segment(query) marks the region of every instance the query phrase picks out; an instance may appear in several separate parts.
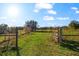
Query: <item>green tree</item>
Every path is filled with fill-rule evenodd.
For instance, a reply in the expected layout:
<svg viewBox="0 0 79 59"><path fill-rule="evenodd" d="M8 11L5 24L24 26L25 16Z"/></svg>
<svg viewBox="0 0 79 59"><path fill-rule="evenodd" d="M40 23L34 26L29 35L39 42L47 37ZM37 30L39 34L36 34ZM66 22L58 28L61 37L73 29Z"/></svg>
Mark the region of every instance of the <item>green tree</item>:
<svg viewBox="0 0 79 59"><path fill-rule="evenodd" d="M37 21L31 20L26 22L25 23L25 27L31 28L31 31L36 31L37 25Z"/></svg>
<svg viewBox="0 0 79 59"><path fill-rule="evenodd" d="M78 29L79 27L79 21L74 20L70 22L69 27L74 29Z"/></svg>
<svg viewBox="0 0 79 59"><path fill-rule="evenodd" d="M0 24L0 33L5 33L6 29L7 31L8 25L7 24Z"/></svg>

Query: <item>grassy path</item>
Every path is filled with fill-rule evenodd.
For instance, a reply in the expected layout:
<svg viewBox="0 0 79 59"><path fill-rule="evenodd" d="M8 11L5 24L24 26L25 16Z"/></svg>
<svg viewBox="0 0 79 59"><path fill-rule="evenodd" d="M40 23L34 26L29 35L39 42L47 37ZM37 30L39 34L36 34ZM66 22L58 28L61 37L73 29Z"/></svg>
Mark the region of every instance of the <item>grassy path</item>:
<svg viewBox="0 0 79 59"><path fill-rule="evenodd" d="M26 38L20 39L20 43L19 41L20 45L21 49L22 48L20 52L22 55L49 55L50 51L49 48L50 50L49 44L51 33L41 33L38 32L34 33L30 34L32 35L26 36Z"/></svg>

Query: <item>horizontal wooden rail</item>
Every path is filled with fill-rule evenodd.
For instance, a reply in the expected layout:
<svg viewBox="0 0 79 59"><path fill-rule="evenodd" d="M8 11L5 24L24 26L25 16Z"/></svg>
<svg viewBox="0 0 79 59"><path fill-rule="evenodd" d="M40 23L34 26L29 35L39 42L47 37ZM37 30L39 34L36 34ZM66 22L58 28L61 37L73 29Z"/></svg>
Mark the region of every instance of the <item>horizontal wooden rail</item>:
<svg viewBox="0 0 79 59"><path fill-rule="evenodd" d="M79 35L60 35L63 36L79 36Z"/></svg>
<svg viewBox="0 0 79 59"><path fill-rule="evenodd" d="M3 40L1 43L0 41L0 45L5 42L10 41L9 38L8 40Z"/></svg>

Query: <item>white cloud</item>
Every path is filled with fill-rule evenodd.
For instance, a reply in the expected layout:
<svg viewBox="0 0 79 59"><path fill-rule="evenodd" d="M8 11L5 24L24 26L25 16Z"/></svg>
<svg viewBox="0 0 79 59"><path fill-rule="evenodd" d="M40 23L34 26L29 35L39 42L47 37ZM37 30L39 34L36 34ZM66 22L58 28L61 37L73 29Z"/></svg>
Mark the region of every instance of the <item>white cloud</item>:
<svg viewBox="0 0 79 59"><path fill-rule="evenodd" d="M35 9L34 12L37 13L40 11L37 9Z"/></svg>
<svg viewBox="0 0 79 59"><path fill-rule="evenodd" d="M46 3L36 3L35 6L34 12L37 13L42 9L48 9L46 10L52 9L54 4L50 5L52 4Z"/></svg>
<svg viewBox="0 0 79 59"><path fill-rule="evenodd" d="M37 3L35 6L36 9L51 9L52 7L52 5L48 3Z"/></svg>
<svg viewBox="0 0 79 59"><path fill-rule="evenodd" d="M5 17L0 17L0 20L6 22L12 22L10 23L14 22L13 23L18 21L19 20L15 18Z"/></svg>
<svg viewBox="0 0 79 59"><path fill-rule="evenodd" d="M6 17L2 17L1 15L0 20L6 20L8 18Z"/></svg>
<svg viewBox="0 0 79 59"><path fill-rule="evenodd" d="M71 7L71 9L75 10L79 10L78 9L77 7Z"/></svg>
<svg viewBox="0 0 79 59"><path fill-rule="evenodd" d="M44 15L43 20L54 20L54 17L50 16L45 16Z"/></svg>
<svg viewBox="0 0 79 59"><path fill-rule="evenodd" d="M75 7L70 8L72 9L76 12L74 13L79 13L79 9L78 11L79 8Z"/></svg>
<svg viewBox="0 0 79 59"><path fill-rule="evenodd" d="M69 20L69 17L58 17L55 19L62 20Z"/></svg>
<svg viewBox="0 0 79 59"><path fill-rule="evenodd" d="M48 10L48 13L51 14L57 14L57 12L53 10Z"/></svg>
<svg viewBox="0 0 79 59"><path fill-rule="evenodd" d="M35 9L33 10L36 14L37 13L41 10L43 10L41 9L47 10L48 14L57 14L57 12L53 10L52 9L55 4L53 3L54 4L46 3L36 3L35 5Z"/></svg>
<svg viewBox="0 0 79 59"><path fill-rule="evenodd" d="M79 13L79 10L77 10L76 13Z"/></svg>

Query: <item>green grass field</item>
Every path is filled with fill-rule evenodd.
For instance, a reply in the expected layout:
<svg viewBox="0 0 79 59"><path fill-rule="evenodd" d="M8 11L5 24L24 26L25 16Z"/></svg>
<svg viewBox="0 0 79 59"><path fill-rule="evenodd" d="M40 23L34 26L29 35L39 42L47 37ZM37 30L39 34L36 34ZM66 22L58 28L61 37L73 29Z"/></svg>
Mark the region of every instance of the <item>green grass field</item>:
<svg viewBox="0 0 79 59"><path fill-rule="evenodd" d="M54 42L54 40L52 36L53 36L53 33L51 32L52 33L48 32L33 32L31 33L27 35L27 34L23 36L20 36L19 39L19 43L18 41L19 47L19 55L24 56L79 56L79 41L78 37L65 37L65 42L60 44ZM15 50L12 50L5 52L0 55L6 55L15 56L16 55L16 51Z"/></svg>
<svg viewBox="0 0 79 59"><path fill-rule="evenodd" d="M52 33L34 32L34 33L31 33L31 35L26 36L26 38L22 38L22 40L20 39L19 43L20 45L19 46L22 49L20 49L20 55L26 55L27 56L27 55L29 56L30 55L30 56L55 56L56 55L62 56L62 55L79 55L79 52L78 52L79 50L74 50L74 47L72 47L71 45L76 46L76 45L79 46L79 43L77 43L78 42L78 40L76 42L75 39L72 40L67 42L65 42L65 44L57 44L57 43L54 43L54 39L52 39L52 36L53 34ZM65 45L67 45L67 47ZM64 45L64 46L63 46ZM68 47L69 47L69 48ZM71 49L70 49L71 48Z"/></svg>

